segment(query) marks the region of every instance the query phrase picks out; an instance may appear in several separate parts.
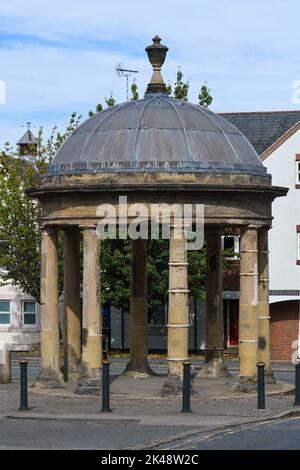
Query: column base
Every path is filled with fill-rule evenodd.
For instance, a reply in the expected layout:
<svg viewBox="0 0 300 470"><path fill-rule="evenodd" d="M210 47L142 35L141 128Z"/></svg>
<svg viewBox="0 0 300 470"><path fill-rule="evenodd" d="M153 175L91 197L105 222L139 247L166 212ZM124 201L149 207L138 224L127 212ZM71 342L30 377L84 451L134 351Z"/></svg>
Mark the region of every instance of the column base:
<svg viewBox="0 0 300 470"><path fill-rule="evenodd" d="M177 376L168 376L168 377L162 388L161 392L161 396L165 397L172 396L178 396L182 394L183 382L181 377Z"/></svg>
<svg viewBox="0 0 300 470"><path fill-rule="evenodd" d="M80 373L75 371L74 372L68 373L67 382L68 383L77 383L79 381L80 377Z"/></svg>
<svg viewBox="0 0 300 470"><path fill-rule="evenodd" d="M214 359L205 363L196 374L196 377L215 377L213 378L222 377L231 377L231 375L228 370L226 365L224 364L222 360L218 359Z"/></svg>
<svg viewBox="0 0 300 470"><path fill-rule="evenodd" d="M173 375L168 376L168 377L161 390L161 396L163 397L167 397L174 396L174 397L183 395L182 394L183 388L183 382L182 377L177 376ZM193 388L192 381L191 379L190 390L190 394L192 395L196 395L197 393Z"/></svg>
<svg viewBox="0 0 300 470"><path fill-rule="evenodd" d="M63 374L59 371L51 369L46 369L41 371L32 387L39 388L48 389L59 388L63 388L65 385Z"/></svg>
<svg viewBox="0 0 300 470"><path fill-rule="evenodd" d="M150 376L155 376L157 375L150 367L147 359L142 362L139 362L130 360L128 364L127 363L126 368L122 375L123 375L134 378L146 378Z"/></svg>
<svg viewBox="0 0 300 470"><path fill-rule="evenodd" d="M254 390L257 390L257 377L256 375L252 376L245 376L239 375L237 382L233 387L232 390L234 391L247 392L245 393L250 392Z"/></svg>
<svg viewBox="0 0 300 470"><path fill-rule="evenodd" d="M73 362L66 367L65 366L65 365L62 366L61 371L64 377L64 381L68 383L72 383L76 382L80 379L81 373L79 361L78 360Z"/></svg>
<svg viewBox="0 0 300 470"><path fill-rule="evenodd" d="M269 369L265 369L265 383L268 384L274 384L276 383L276 379L274 375L274 371L272 369L268 368Z"/></svg>
<svg viewBox="0 0 300 470"><path fill-rule="evenodd" d="M78 381L76 389L74 391L75 394L86 395L100 395L102 390L102 384L100 378L80 378Z"/></svg>
<svg viewBox="0 0 300 470"><path fill-rule="evenodd" d="M77 383L74 393L82 395L100 395L102 390L102 381L100 372L100 368L98 369L90 370L86 370L82 373Z"/></svg>

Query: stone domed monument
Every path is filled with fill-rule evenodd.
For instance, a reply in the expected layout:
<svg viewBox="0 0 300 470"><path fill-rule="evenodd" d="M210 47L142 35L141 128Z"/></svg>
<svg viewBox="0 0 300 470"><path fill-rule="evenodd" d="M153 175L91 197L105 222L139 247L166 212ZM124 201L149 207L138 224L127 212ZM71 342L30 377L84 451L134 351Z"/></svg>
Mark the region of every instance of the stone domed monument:
<svg viewBox="0 0 300 470"><path fill-rule="evenodd" d="M153 70L153 74L143 99L124 103L104 110L82 123L63 144L50 166L39 187L31 190L30 195L40 200L42 206L41 343L42 368L37 384L44 387L63 386L63 377L60 368L57 277L57 230L63 230L65 235L64 268L65 341L64 381L76 381L76 393L99 393L102 352L102 315L100 305L100 242L96 229L101 217L98 210L100 204L114 205L117 214L124 210L119 205L119 196L127 198L128 222L131 206L142 203L148 208L155 203L204 205L204 224L207 258L206 328L206 363L201 372L205 375L227 374L222 361L223 339L222 264L221 235L227 227L237 227L241 230L239 341L240 370L237 387L243 390L256 384L256 364L258 360L266 363L266 376L272 380L269 357L268 252L268 232L272 223L272 200L287 193L286 189L272 186L271 180L254 149L242 133L227 121L208 109L169 97L161 73L168 49L157 35L146 49ZM176 394L181 389L183 362L188 359L188 283L187 242L184 236L180 239L175 236L176 228L174 222L170 228L168 326L168 377L163 389L164 394ZM131 354L126 374L136 376L146 376L152 373L147 360L147 239L132 240ZM80 261L79 248L81 235L83 243L82 322L81 317Z"/></svg>

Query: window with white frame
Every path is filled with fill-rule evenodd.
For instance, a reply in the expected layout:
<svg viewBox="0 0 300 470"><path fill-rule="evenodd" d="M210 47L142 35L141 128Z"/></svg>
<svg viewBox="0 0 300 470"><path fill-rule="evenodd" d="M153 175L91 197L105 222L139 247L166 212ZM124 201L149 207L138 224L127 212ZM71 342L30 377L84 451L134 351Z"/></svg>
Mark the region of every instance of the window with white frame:
<svg viewBox="0 0 300 470"><path fill-rule="evenodd" d="M222 250L227 254L226 258L229 259L237 259L239 251L240 237L235 235L224 235L222 238Z"/></svg>
<svg viewBox="0 0 300 470"><path fill-rule="evenodd" d="M1 299L0 304L0 324L3 325L10 325L11 321L10 306L10 301L2 301Z"/></svg>
<svg viewBox="0 0 300 470"><path fill-rule="evenodd" d="M37 307L37 303L34 301L23 301L22 304L23 324L26 325L36 325L36 319L37 311L36 313Z"/></svg>
<svg viewBox="0 0 300 470"><path fill-rule="evenodd" d="M296 161L295 164L296 162L296 183L297 185L300 184L300 161Z"/></svg>

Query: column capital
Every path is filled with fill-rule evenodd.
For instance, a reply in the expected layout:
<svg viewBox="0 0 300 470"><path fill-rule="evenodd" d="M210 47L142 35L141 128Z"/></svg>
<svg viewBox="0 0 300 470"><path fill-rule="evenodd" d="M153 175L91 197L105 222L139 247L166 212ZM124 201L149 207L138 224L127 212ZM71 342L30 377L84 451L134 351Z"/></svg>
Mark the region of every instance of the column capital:
<svg viewBox="0 0 300 470"><path fill-rule="evenodd" d="M255 224L250 224L246 226L245 225L244 230L248 231L246 230L258 230L262 228L262 225L258 224L257 225Z"/></svg>
<svg viewBox="0 0 300 470"><path fill-rule="evenodd" d="M274 227L270 225L262 225L259 227L259 231L268 231Z"/></svg>

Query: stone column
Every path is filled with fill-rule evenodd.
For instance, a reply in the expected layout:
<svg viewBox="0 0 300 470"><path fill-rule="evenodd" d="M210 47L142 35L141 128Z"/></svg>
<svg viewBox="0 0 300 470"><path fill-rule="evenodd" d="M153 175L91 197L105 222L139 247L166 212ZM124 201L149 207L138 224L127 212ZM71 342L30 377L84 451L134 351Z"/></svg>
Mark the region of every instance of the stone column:
<svg viewBox="0 0 300 470"><path fill-rule="evenodd" d="M100 241L97 236L96 230L96 226L83 226L83 291L82 314L82 351L81 374L75 393L82 394L99 394L101 387L100 372L102 357L102 315L100 299Z"/></svg>
<svg viewBox="0 0 300 470"><path fill-rule="evenodd" d="M11 383L12 379L11 362L11 353L10 351L5 349L4 345L2 352L0 349L0 383L4 384Z"/></svg>
<svg viewBox="0 0 300 470"><path fill-rule="evenodd" d="M41 297L40 301L41 331L41 371L35 384L37 387L53 388L64 386L63 376L60 370L61 365L60 356L60 341L59 326L58 303L58 271L57 248L57 232L55 228L51 227L47 227L42 229L41 256Z"/></svg>
<svg viewBox="0 0 300 470"><path fill-rule="evenodd" d="M257 234L258 227L250 225L247 228L242 230L240 245L240 291L239 314L239 347L240 369L238 380L236 388L242 391L248 391L256 387L257 379L257 366L258 334L258 257Z"/></svg>
<svg viewBox="0 0 300 470"><path fill-rule="evenodd" d="M168 378L163 387L162 395L174 395L181 394L182 390L183 367L182 362L188 359L188 330L189 326L188 309L188 267L185 235L183 233L181 239L177 239L175 227L171 227L170 232L169 271L169 281L168 322Z"/></svg>
<svg viewBox="0 0 300 470"><path fill-rule="evenodd" d="M208 228L205 230L206 246L206 325L205 348L205 363L197 375L208 377L225 377L230 375L223 361L222 355L224 340L223 300L222 291L222 255L221 230L213 228Z"/></svg>
<svg viewBox="0 0 300 470"><path fill-rule="evenodd" d="M131 325L130 350L130 360L126 367L125 374L134 377L146 377L154 374L148 363L148 310L147 287L147 240L139 239L132 241L132 268L131 291L130 314Z"/></svg>
<svg viewBox="0 0 300 470"><path fill-rule="evenodd" d="M258 232L258 361L265 363L265 383L275 383L274 374L270 367L270 335L269 331L270 327L269 296L269 262L268 239L268 233L269 227L261 227Z"/></svg>
<svg viewBox="0 0 300 470"><path fill-rule="evenodd" d="M69 381L73 382L77 380L79 376L79 366L81 354L81 310L80 287L80 231L76 228L70 228L64 230L64 377L65 381Z"/></svg>

